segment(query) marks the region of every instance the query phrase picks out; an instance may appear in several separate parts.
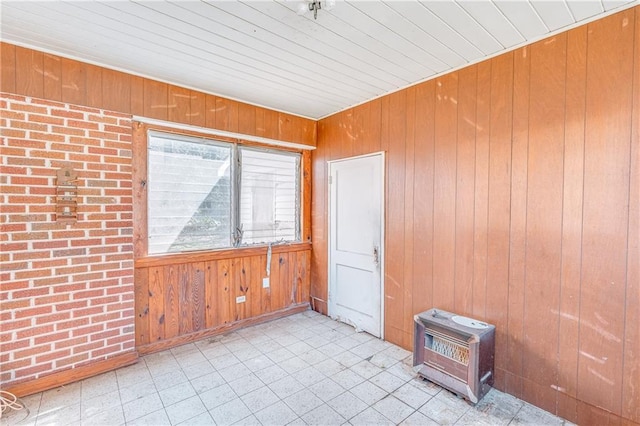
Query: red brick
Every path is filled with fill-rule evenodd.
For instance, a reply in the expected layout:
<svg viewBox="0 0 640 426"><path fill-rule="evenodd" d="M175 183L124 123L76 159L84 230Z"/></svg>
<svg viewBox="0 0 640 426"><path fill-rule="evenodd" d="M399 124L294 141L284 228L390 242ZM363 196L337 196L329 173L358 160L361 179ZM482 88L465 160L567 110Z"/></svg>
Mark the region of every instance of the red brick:
<svg viewBox="0 0 640 426"><path fill-rule="evenodd" d="M69 301L70 294L57 294L53 295L48 295L45 297L40 297L33 299L35 305L49 304L53 304L55 305L60 303Z"/></svg>
<svg viewBox="0 0 640 426"><path fill-rule="evenodd" d="M84 231L80 230L62 230L60 231L56 231L52 232L52 238L54 239L58 239L77 238L84 237L85 233ZM77 240L72 240L71 242L73 246L73 242Z"/></svg>
<svg viewBox="0 0 640 426"><path fill-rule="evenodd" d="M100 357L105 355L112 354L119 352L121 349L119 345L115 345L107 347L98 350L92 351L91 355L94 357Z"/></svg>
<svg viewBox="0 0 640 426"><path fill-rule="evenodd" d="M46 115L29 114L28 116L28 120L34 122L44 123L58 125L64 125L64 119L60 118L53 117Z"/></svg>
<svg viewBox="0 0 640 426"><path fill-rule="evenodd" d="M78 337L59 341L54 343L54 349L61 349L67 347L75 346L87 343L88 341L88 336L80 336L82 337Z"/></svg>
<svg viewBox="0 0 640 426"><path fill-rule="evenodd" d="M35 131L31 131L29 134L30 139L34 140L38 140L50 142L64 142L65 140L65 136L47 132L48 133L44 133Z"/></svg>
<svg viewBox="0 0 640 426"><path fill-rule="evenodd" d="M15 111L22 111L40 114L47 114L47 108L38 106L28 105L17 103L12 103L11 105L11 109Z"/></svg>
<svg viewBox="0 0 640 426"><path fill-rule="evenodd" d="M35 158L13 157L7 157L7 164L12 165L36 166L45 166L45 159Z"/></svg>
<svg viewBox="0 0 640 426"><path fill-rule="evenodd" d="M68 247L68 242L63 240L59 240L55 241L35 242L33 244L33 248L36 249L40 249L61 248Z"/></svg>
<svg viewBox="0 0 640 426"><path fill-rule="evenodd" d="M32 269L36 269L53 268L61 266L66 266L67 264L67 260L65 259L56 259L54 260L50 259L46 259L48 260L40 261L36 261L32 262L32 266L31 267Z"/></svg>
<svg viewBox="0 0 640 426"><path fill-rule="evenodd" d="M44 278L34 279L33 282L34 286L39 287L50 286L59 284L63 284L69 282L69 277L63 276L58 277Z"/></svg>
<svg viewBox="0 0 640 426"><path fill-rule="evenodd" d="M72 352L75 354L86 352L88 352L104 347L105 342L103 341L95 341L97 342L93 342L81 345L76 346L72 348ZM91 355L92 359L95 356Z"/></svg>
<svg viewBox="0 0 640 426"><path fill-rule="evenodd" d="M55 328L57 331L69 329L73 330L78 328L79 327L86 325L90 322L88 318L78 318L69 321L59 322L55 324Z"/></svg>
<svg viewBox="0 0 640 426"><path fill-rule="evenodd" d="M24 271L20 271L15 273L15 278L18 279L42 278L46 277L51 276L52 272L51 270L28 270Z"/></svg>
<svg viewBox="0 0 640 426"><path fill-rule="evenodd" d="M52 312L53 310L51 306L46 305L44 306L40 306L28 309L19 310L13 313L16 319L24 318L28 318L27 317L31 318L35 316L47 314Z"/></svg>
<svg viewBox="0 0 640 426"><path fill-rule="evenodd" d="M50 352L46 354L38 356L35 359L36 363L41 363L51 361L53 361L57 359L66 357L71 355L71 351L68 349L64 349L66 350L56 351Z"/></svg>
<svg viewBox="0 0 640 426"><path fill-rule="evenodd" d="M84 113L78 112L69 111L61 109L52 109L51 111L51 115L59 117L63 117L77 119L83 119L84 117Z"/></svg>
<svg viewBox="0 0 640 426"><path fill-rule="evenodd" d="M4 185L0 188L0 191L4 194L26 194L27 190L28 189L22 186Z"/></svg>
<svg viewBox="0 0 640 426"><path fill-rule="evenodd" d="M69 337L69 331L63 331L65 332L51 333L47 334L47 335L36 337L34 339L34 344L38 345L39 344L47 343L68 339Z"/></svg>
<svg viewBox="0 0 640 426"><path fill-rule="evenodd" d="M13 147L9 147L5 146L2 150L2 154L5 156L16 156L14 157L26 156L25 153L25 149L21 148Z"/></svg>
<svg viewBox="0 0 640 426"><path fill-rule="evenodd" d="M35 366L22 369L18 369L15 373L17 377L28 377L32 375L48 371L52 368L52 363L47 363Z"/></svg>
<svg viewBox="0 0 640 426"><path fill-rule="evenodd" d="M6 214L7 213L22 213L26 212L26 207L23 205L6 205L6 204L2 206L2 212Z"/></svg>
<svg viewBox="0 0 640 426"><path fill-rule="evenodd" d="M56 367L60 367L73 365L85 361L89 358L89 353L84 353L80 354L64 358L60 358L57 360L55 362Z"/></svg>
<svg viewBox="0 0 640 426"><path fill-rule="evenodd" d="M88 308L80 309L73 311L73 317L76 318L80 318L80 317L96 315L104 312L104 307L100 306L96 306L98 307L92 307Z"/></svg>
<svg viewBox="0 0 640 426"><path fill-rule="evenodd" d="M39 123L19 121L20 120L12 120L10 124L11 128L25 129L30 130L42 131L44 132L48 131L48 125Z"/></svg>
<svg viewBox="0 0 640 426"><path fill-rule="evenodd" d="M25 298L32 299L32 298L46 295L50 294L50 289L46 288L28 288L30 289L12 291L12 295L13 299L20 299Z"/></svg>

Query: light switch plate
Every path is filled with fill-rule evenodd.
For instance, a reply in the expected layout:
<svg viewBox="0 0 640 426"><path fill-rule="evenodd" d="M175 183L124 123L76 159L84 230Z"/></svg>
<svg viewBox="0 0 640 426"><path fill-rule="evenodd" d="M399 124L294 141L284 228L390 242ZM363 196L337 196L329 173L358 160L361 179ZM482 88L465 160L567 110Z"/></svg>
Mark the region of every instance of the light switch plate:
<svg viewBox="0 0 640 426"><path fill-rule="evenodd" d="M236 297L236 303L244 303L246 300L246 296L242 295L244 296L240 296Z"/></svg>
<svg viewBox="0 0 640 426"><path fill-rule="evenodd" d="M269 277L265 277L264 279L263 277L262 287L265 288L269 288L270 284L270 280Z"/></svg>

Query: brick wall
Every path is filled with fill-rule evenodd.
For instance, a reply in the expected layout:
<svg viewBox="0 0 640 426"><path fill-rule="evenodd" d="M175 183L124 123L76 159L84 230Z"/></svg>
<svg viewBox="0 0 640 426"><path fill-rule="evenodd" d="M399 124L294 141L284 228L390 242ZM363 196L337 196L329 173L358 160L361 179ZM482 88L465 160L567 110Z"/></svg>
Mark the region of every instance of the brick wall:
<svg viewBox="0 0 640 426"><path fill-rule="evenodd" d="M0 94L0 125L2 129L0 240L1 249L0 328L0 386L25 381L134 350L134 323L132 173L131 157L132 143L131 117L125 114L8 94ZM78 222L73 224L56 223L55 200L56 171L63 165L71 165L78 173Z"/></svg>

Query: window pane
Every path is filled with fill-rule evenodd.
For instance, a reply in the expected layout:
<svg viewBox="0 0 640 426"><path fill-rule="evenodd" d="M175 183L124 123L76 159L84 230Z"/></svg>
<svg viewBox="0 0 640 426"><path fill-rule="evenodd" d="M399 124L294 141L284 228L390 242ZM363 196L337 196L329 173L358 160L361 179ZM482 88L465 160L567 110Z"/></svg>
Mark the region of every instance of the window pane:
<svg viewBox="0 0 640 426"><path fill-rule="evenodd" d="M240 219L243 232L242 243L247 244L263 243L281 241L294 241L299 240L299 166L300 156L296 154L268 152L242 148L241 153Z"/></svg>
<svg viewBox="0 0 640 426"><path fill-rule="evenodd" d="M154 254L229 247L231 243L231 202L230 169L231 147L205 144L164 135L150 135L148 145L148 253Z"/></svg>

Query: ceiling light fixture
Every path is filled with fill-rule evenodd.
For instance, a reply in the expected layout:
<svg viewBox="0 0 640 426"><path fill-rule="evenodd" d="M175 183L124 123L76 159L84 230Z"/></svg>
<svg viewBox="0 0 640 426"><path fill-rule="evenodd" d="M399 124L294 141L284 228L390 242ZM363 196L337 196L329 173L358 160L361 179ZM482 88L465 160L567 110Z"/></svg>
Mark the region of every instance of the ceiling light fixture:
<svg viewBox="0 0 640 426"><path fill-rule="evenodd" d="M334 0L313 0L301 2L298 6L297 11L298 15L302 15L309 11L313 12L314 19L317 19L318 10L324 9L328 11L332 10L334 8L336 1Z"/></svg>

